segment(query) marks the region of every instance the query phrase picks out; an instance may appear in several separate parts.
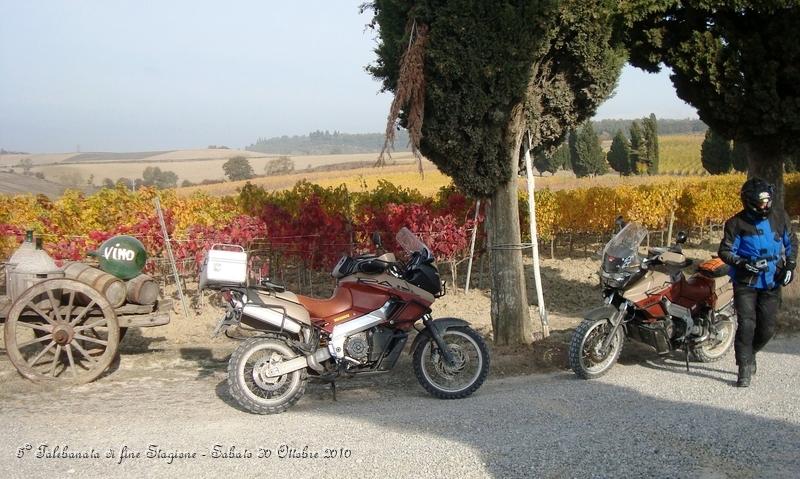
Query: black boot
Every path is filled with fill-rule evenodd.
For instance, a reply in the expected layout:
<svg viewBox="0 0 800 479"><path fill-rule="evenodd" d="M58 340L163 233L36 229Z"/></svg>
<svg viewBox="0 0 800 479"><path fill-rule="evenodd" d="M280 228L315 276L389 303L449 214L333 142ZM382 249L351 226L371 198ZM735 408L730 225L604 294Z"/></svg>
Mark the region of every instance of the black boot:
<svg viewBox="0 0 800 479"><path fill-rule="evenodd" d="M738 377L736 385L738 387L749 387L751 379L753 368L753 364L740 364L738 368Z"/></svg>
<svg viewBox="0 0 800 479"><path fill-rule="evenodd" d="M755 354L753 355L752 366L752 374L753 376L756 375L757 371L757 367L756 358Z"/></svg>

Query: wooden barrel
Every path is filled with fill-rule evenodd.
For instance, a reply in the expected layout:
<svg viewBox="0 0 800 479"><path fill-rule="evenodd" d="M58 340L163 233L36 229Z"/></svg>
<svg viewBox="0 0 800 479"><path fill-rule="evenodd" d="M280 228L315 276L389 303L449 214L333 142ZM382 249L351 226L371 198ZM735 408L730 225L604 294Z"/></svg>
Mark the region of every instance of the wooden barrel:
<svg viewBox="0 0 800 479"><path fill-rule="evenodd" d="M125 284L122 280L89 265L77 262L67 265L64 269L65 277L78 280L94 288L106 297L114 308L121 306L125 303L127 292Z"/></svg>
<svg viewBox="0 0 800 479"><path fill-rule="evenodd" d="M157 301L159 294L159 286L153 278L145 274L141 274L126 282L127 296L127 301L133 303L143 305L152 305Z"/></svg>

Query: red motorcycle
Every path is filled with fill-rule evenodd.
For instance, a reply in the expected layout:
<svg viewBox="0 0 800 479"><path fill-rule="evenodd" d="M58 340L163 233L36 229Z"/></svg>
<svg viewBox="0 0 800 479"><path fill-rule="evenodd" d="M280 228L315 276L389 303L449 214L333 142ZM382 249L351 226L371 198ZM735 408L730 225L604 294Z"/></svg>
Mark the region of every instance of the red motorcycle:
<svg viewBox="0 0 800 479"><path fill-rule="evenodd" d="M246 259L243 252L211 250L201 273L201 285L221 291L227 303L227 310L216 330L238 326L255 331L256 336L242 342L232 355L228 366L230 395L244 408L253 413L268 414L283 412L303 397L308 379L312 378L332 382L339 378L367 372L388 372L396 365L413 328L418 332L410 348L415 374L421 385L433 396L444 399L464 398L476 391L488 375L490 358L483 338L463 320L454 318L432 319L430 305L445 293L430 249L408 229L404 228L397 234L397 242L410 255L407 263L399 262L392 253L341 258L331 273L338 281L331 299L317 299L291 293L280 286L265 280L255 287L246 287ZM373 234L373 241L380 250L380 237Z"/></svg>
<svg viewBox="0 0 800 479"><path fill-rule="evenodd" d="M676 244L667 248L650 248L645 255L640 255L641 243L648 233L644 227L635 223L629 223L605 246L600 274L603 289L604 305L589 311L572 336L569 351L570 368L581 378L590 379L599 377L608 372L618 359L626 336L651 346L661 355L679 349L684 349L687 367L690 352L700 362L713 362L722 358L732 347L735 337L737 318L733 302L733 289L726 265L719 259L703 262L695 274L685 278L682 270L693 263L683 255L681 244L687 240L686 233L680 232Z"/></svg>

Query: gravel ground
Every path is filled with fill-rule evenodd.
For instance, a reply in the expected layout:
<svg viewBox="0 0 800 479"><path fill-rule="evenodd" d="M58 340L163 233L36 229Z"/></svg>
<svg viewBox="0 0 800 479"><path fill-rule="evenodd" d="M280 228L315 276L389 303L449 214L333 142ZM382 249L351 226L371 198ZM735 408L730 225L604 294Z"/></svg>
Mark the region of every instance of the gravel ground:
<svg viewBox="0 0 800 479"><path fill-rule="evenodd" d="M278 416L256 416L238 410L228 395L225 370L227 349L184 348L123 355L119 368L95 383L70 389L44 390L19 378L5 357L0 358L0 423L4 424L0 447L0 469L7 478L64 477L256 477L322 477L797 477L800 466L800 374L800 337L775 339L759 357L759 373L749 390L731 387L735 378L732 355L713 365L694 364L687 375L680 357L661 358L629 346L618 365L601 380L583 381L566 372L490 379L473 397L455 402L432 399L415 383L407 357L392 374L339 382L338 401L334 402L327 386L313 383L304 398L291 410ZM100 457L80 459L34 457L44 444L51 454L56 446L75 452L97 452ZM213 457L216 450L252 457ZM325 460L326 449L348 456ZM168 458L177 453L196 454L194 458ZM319 458L300 458L303 451L320 454Z"/></svg>

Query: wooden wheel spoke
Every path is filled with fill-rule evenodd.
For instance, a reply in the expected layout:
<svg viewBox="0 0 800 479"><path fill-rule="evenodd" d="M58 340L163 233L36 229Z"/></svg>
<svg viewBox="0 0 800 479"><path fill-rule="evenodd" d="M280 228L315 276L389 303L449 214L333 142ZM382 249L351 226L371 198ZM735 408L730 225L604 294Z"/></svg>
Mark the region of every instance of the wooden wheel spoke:
<svg viewBox="0 0 800 479"><path fill-rule="evenodd" d="M17 345L18 348L23 348L27 346L49 340L52 340L53 336L52 334L47 334L47 335L24 342Z"/></svg>
<svg viewBox="0 0 800 479"><path fill-rule="evenodd" d="M31 360L27 361L28 366L32 367L33 366L57 343L54 341L52 341L41 351Z"/></svg>
<svg viewBox="0 0 800 479"><path fill-rule="evenodd" d="M57 345L55 353L54 358L51 364L49 374L53 377L55 377L55 375L57 364L61 354L62 347L61 345Z"/></svg>
<svg viewBox="0 0 800 479"><path fill-rule="evenodd" d="M29 301L25 306L31 309L38 315L44 319L49 323L55 325L55 322L50 314L46 314L31 301Z"/></svg>
<svg viewBox="0 0 800 479"><path fill-rule="evenodd" d="M65 348L66 350L70 368L70 370L72 373L73 377L77 377L78 375L76 365L73 358L72 349L68 344Z"/></svg>
<svg viewBox="0 0 800 479"><path fill-rule="evenodd" d="M88 336L86 336L79 334L75 334L73 339L76 339L94 343L104 345L102 346L107 346L107 341L101 340L97 338L93 338Z"/></svg>
<svg viewBox="0 0 800 479"><path fill-rule="evenodd" d="M59 311L61 305L60 300L56 302L55 296L54 298L53 290L49 289L46 292L48 298L52 307L53 313L56 320L60 322L63 321Z"/></svg>
<svg viewBox="0 0 800 479"><path fill-rule="evenodd" d="M71 345L85 358L90 362L96 365L98 361L87 352L81 345L74 341Z"/></svg>
<svg viewBox="0 0 800 479"><path fill-rule="evenodd" d="M39 324L35 323L31 323L20 321L16 323L18 326L37 330L49 333L52 331L52 328L47 328L49 327Z"/></svg>
<svg viewBox="0 0 800 479"><path fill-rule="evenodd" d="M97 303L93 300L92 300L75 319L70 322L69 324L73 326L80 322L93 307L97 305Z"/></svg>
<svg viewBox="0 0 800 479"><path fill-rule="evenodd" d="M71 316L74 305L74 301L76 293L73 289L72 291L71 289L69 299L66 312L65 311L64 320L68 322L69 322L70 316Z"/></svg>

